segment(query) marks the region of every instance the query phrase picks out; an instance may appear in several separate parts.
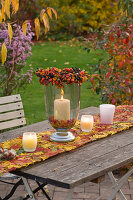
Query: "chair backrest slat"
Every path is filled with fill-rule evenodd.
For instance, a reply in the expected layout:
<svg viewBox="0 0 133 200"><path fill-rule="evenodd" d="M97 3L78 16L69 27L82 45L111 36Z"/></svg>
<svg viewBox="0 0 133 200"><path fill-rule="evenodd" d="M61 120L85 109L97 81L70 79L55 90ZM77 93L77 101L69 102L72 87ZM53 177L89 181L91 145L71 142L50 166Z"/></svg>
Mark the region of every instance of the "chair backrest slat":
<svg viewBox="0 0 133 200"><path fill-rule="evenodd" d="M18 95L14 95L8 96L0 97L0 104L4 104L9 103L21 101L21 99L20 94L16 94Z"/></svg>
<svg viewBox="0 0 133 200"><path fill-rule="evenodd" d="M17 119L4 122L1 122L0 125L0 130L11 128L19 126L26 124L26 122L25 118L20 118L22 119Z"/></svg>
<svg viewBox="0 0 133 200"><path fill-rule="evenodd" d="M16 102L18 103L14 103L3 105L0 106L0 113L6 112L14 110L17 110L23 108L22 102Z"/></svg>
<svg viewBox="0 0 133 200"><path fill-rule="evenodd" d="M26 124L26 121L24 117L23 105L21 100L21 96L18 94L16 95L7 96L3 97L0 97L0 130L11 128L19 126Z"/></svg>
<svg viewBox="0 0 133 200"><path fill-rule="evenodd" d="M24 117L24 111L22 110L18 110L20 111L9 112L1 114L0 115L0 122L3 121L7 120L14 119L22 117Z"/></svg>

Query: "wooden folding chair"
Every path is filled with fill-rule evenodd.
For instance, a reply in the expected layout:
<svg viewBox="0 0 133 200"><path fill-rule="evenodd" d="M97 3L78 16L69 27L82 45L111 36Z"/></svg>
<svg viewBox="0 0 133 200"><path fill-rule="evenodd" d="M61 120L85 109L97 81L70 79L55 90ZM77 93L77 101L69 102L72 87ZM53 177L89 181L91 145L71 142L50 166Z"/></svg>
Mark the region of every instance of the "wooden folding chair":
<svg viewBox="0 0 133 200"><path fill-rule="evenodd" d="M18 95L4 96L6 97L0 97L0 131L6 130L11 128L18 127L22 126L26 124L26 121L24 115L23 105L21 99L20 94L16 94ZM3 199L0 196L0 199L5 200L9 199L12 196L19 185L24 184L29 196L30 196L32 200L36 199L35 198L29 185L27 179L16 176L10 173L6 173L6 174L1 177L0 176L0 181L5 183L14 185L9 194ZM12 180L17 178L19 178L19 181L16 183L9 182L9 180Z"/></svg>

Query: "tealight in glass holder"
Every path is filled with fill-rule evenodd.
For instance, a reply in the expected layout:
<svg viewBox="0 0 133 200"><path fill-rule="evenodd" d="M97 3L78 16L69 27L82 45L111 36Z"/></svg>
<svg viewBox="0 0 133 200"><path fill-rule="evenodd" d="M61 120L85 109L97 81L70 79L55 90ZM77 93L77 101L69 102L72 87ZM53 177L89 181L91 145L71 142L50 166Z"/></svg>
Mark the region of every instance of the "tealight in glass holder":
<svg viewBox="0 0 133 200"><path fill-rule="evenodd" d="M27 132L23 133L22 143L24 151L27 152L34 152L36 150L37 144L37 136L35 132Z"/></svg>
<svg viewBox="0 0 133 200"><path fill-rule="evenodd" d="M73 83L75 84L64 84L63 88L58 88L54 85L50 84L46 86L45 87L45 101L46 113L51 125L56 131L51 135L50 139L54 141L61 142L66 142L73 141L75 138L75 136L71 133L69 129L73 127L78 117L78 115L80 107L80 87L78 83Z"/></svg>
<svg viewBox="0 0 133 200"><path fill-rule="evenodd" d="M112 124L113 122L114 115L115 111L115 105L111 104L101 104L100 107L100 118L101 124Z"/></svg>
<svg viewBox="0 0 133 200"><path fill-rule="evenodd" d="M81 118L81 123L80 121L81 129L83 132L90 132L92 130L94 121L93 118L93 116L91 115L82 115Z"/></svg>

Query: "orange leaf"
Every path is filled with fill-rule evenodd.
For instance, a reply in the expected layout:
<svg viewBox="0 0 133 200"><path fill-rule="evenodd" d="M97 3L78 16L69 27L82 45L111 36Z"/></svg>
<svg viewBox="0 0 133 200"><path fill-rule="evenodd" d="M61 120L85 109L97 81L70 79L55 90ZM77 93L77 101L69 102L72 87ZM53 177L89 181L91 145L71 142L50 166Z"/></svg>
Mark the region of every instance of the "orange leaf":
<svg viewBox="0 0 133 200"><path fill-rule="evenodd" d="M93 75L90 80L93 85L94 78Z"/></svg>
<svg viewBox="0 0 133 200"><path fill-rule="evenodd" d="M50 19L52 19L52 12L50 7L48 7L47 10L48 16L49 14Z"/></svg>
<svg viewBox="0 0 133 200"><path fill-rule="evenodd" d="M94 74L94 77L99 77L99 74Z"/></svg>
<svg viewBox="0 0 133 200"><path fill-rule="evenodd" d="M106 78L110 78L109 77L111 73L109 72L106 73Z"/></svg>
<svg viewBox="0 0 133 200"><path fill-rule="evenodd" d="M114 37L112 33L109 37L110 41L114 42L112 41L114 41Z"/></svg>
<svg viewBox="0 0 133 200"><path fill-rule="evenodd" d="M57 11L56 13L55 9L51 8L51 10L52 10L54 14L56 19L57 19Z"/></svg>

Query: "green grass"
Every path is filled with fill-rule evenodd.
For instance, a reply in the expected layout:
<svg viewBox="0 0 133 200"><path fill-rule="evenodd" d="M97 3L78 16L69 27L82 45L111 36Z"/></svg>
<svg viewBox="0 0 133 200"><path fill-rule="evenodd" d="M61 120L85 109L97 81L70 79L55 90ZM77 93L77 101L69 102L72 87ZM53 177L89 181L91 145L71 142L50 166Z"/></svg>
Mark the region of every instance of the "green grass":
<svg viewBox="0 0 133 200"><path fill-rule="evenodd" d="M47 42L43 43L39 43L34 45L32 49L32 55L28 60L25 69L29 69L30 66L34 68L35 70L40 67L44 68L49 67L56 67L60 68L67 67L78 67L82 69L88 70L92 70L92 65L97 63L100 58L105 56L105 52L100 50L95 51L91 49L92 50L88 53L87 51L83 50L84 47L78 42ZM27 120L27 124L29 124L45 120L46 118L44 100L44 86L39 84L38 78L34 75L32 84L28 85L25 89L26 90L21 90L20 93L21 94L24 107L25 115ZM82 84L81 89L81 97L80 108L84 108L90 106L97 106L101 103L100 100L100 96L97 95L88 89L89 83L87 82Z"/></svg>

